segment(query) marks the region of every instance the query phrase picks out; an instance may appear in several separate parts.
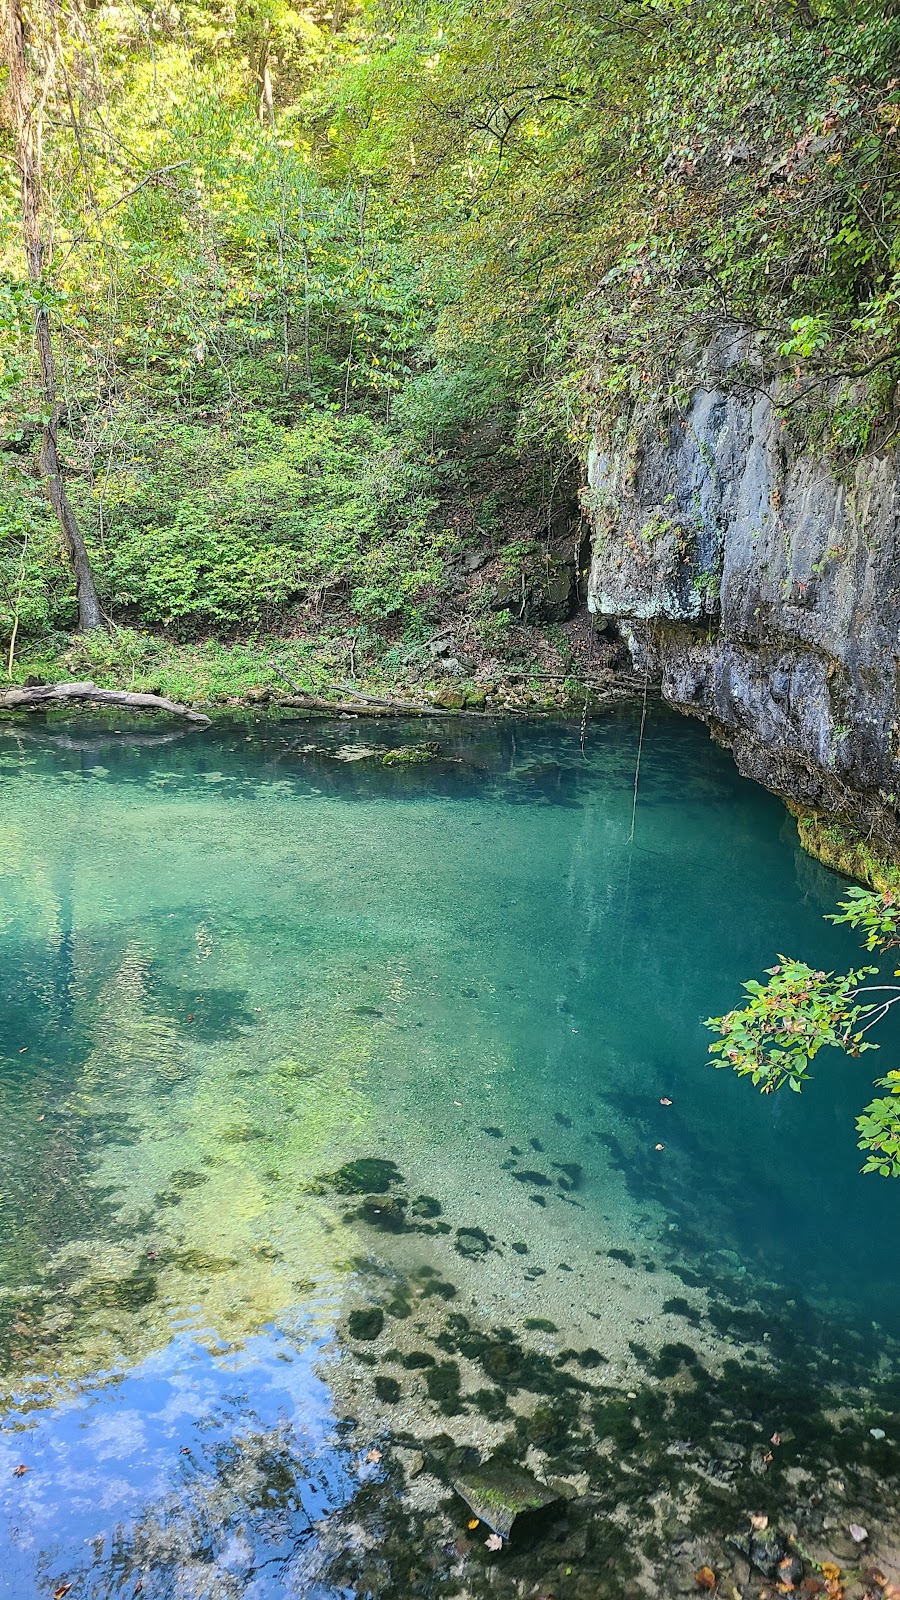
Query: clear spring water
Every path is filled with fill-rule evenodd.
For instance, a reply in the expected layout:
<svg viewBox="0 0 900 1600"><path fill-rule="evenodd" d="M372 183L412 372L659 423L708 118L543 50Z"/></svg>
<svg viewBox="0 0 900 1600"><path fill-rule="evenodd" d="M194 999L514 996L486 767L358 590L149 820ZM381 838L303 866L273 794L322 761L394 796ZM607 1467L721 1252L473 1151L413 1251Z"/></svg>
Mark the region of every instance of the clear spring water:
<svg viewBox="0 0 900 1600"><path fill-rule="evenodd" d="M724 1284L732 1303L800 1307L797 1339L900 1335L896 1255L884 1247L898 1220L898 1189L859 1175L853 1121L873 1074L840 1060L823 1062L807 1095L764 1100L708 1065L702 1017L733 1004L740 984L783 950L831 967L854 960L854 938L824 923L841 881L803 855L780 803L742 780L700 729L655 711L645 736L634 840L630 841L637 720L630 711L592 723L582 752L576 728L550 724L257 723L161 736L122 724L8 725L0 738L0 1333L5 1424L0 1435L0 1594L31 1600L71 1581L73 1600L132 1594L260 1600L396 1592L326 1575L329 1528L385 1469L365 1456L395 1428L428 1434L430 1396L399 1368L401 1401L373 1394L370 1378L386 1344L348 1338L348 1312L411 1295L417 1316L388 1316L386 1342L431 1338L448 1306L518 1333L536 1318L547 1350L586 1342L603 1353L605 1381L627 1383L661 1343L688 1336L709 1364L768 1335L704 1315ZM395 1162L412 1214L441 1222L395 1229L317 1179L370 1156ZM431 737L441 748L429 764L385 766L384 750Z"/></svg>

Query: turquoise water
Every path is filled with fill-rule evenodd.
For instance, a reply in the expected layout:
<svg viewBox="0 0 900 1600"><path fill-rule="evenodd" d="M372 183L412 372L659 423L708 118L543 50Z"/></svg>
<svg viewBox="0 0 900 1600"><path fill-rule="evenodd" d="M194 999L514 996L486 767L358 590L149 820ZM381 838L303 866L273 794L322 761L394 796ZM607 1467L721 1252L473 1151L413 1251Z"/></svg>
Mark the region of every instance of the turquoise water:
<svg viewBox="0 0 900 1600"><path fill-rule="evenodd" d="M853 1118L869 1094L866 1069L824 1061L807 1095L764 1100L708 1064L702 1017L733 1005L740 983L785 951L832 967L855 959L853 937L824 923L842 884L802 854L780 803L745 782L695 725L654 712L645 737L633 843L630 838L637 723L630 711L592 723L582 752L577 728L547 724L254 723L157 735L123 725L7 726L0 737L0 1333L6 1425L0 1435L0 1593L29 1600L70 1581L74 1600L122 1595L256 1597L453 1593L446 1576L369 1568L367 1519L382 1517L396 1456L441 1437L488 1452L527 1422L528 1384L514 1382L502 1417L502 1370L447 1318L529 1339L546 1363L567 1349L596 1351L583 1388L555 1396L563 1411L582 1393L638 1392L663 1346L685 1343L713 1376L727 1359L796 1363L801 1350L854 1390L900 1336L895 1186L859 1175ZM439 741L430 763L385 765L382 754L410 739ZM354 1187L334 1176L348 1163L376 1157L397 1170ZM386 1317L374 1339L353 1338L353 1310ZM444 1382L406 1360L422 1348ZM525 1443L554 1455L536 1422Z"/></svg>

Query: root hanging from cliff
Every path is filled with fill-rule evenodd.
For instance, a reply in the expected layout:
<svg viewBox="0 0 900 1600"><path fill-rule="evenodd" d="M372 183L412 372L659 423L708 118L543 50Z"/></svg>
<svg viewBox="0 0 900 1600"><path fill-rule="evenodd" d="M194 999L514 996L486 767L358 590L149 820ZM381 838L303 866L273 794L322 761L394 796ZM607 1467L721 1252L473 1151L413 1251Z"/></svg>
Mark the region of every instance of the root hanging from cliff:
<svg viewBox="0 0 900 1600"><path fill-rule="evenodd" d="M634 843L636 812L643 742L644 738L649 682L649 665L645 672L641 718L634 779L633 800L630 831L628 839L629 844Z"/></svg>

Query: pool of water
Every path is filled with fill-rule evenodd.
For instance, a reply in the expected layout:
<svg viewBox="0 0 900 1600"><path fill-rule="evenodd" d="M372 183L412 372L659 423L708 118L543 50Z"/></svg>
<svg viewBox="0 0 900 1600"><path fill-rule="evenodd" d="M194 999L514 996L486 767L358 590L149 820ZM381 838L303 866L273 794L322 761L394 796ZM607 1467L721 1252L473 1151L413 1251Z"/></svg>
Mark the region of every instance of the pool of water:
<svg viewBox="0 0 900 1600"><path fill-rule="evenodd" d="M410 1517L449 1516L421 1447L494 1449L515 1435L533 1467L563 1446L530 1417L551 1369L561 1375L556 1411L659 1383L681 1348L711 1379L735 1357L759 1371L814 1358L858 1394L862 1370L892 1379L900 1322L896 1252L898 1189L859 1174L853 1118L868 1096L869 1067L824 1059L807 1094L766 1100L708 1065L703 1017L733 1005L742 982L784 951L830 967L854 961L853 937L823 922L842 884L802 854L780 803L743 780L699 728L654 710L646 729L632 839L637 716L626 710L579 729L555 724L252 722L160 734L122 724L6 724L0 736L0 1332L4 1426L0 1436L0 1593L28 1600L71 1582L73 1600L135 1594L219 1599L458 1593L426 1558L413 1575L376 1561L394 1469L411 1483ZM542 1364L534 1389L497 1356L497 1338ZM429 762L383 760L408 740L437 742Z"/></svg>

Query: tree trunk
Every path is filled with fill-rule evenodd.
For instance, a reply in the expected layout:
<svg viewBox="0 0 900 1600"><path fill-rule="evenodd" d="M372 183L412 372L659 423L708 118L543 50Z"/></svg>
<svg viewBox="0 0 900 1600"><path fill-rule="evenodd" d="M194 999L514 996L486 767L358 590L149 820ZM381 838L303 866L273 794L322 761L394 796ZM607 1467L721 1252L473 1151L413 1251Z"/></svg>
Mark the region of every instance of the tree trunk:
<svg viewBox="0 0 900 1600"><path fill-rule="evenodd" d="M29 281L39 293L43 285L43 244L40 220L41 189L40 140L35 122L33 98L30 91L23 21L20 0L0 0L4 9L5 50L9 76L7 90L10 103L16 162L20 173L23 236ZM68 496L58 452L58 406L49 316L37 293L35 333L47 419L39 459L40 469L46 480L49 499L58 519L62 540L74 571L81 629L102 627L102 616L89 557Z"/></svg>
<svg viewBox="0 0 900 1600"><path fill-rule="evenodd" d="M175 714L197 723L209 724L211 719L206 715L180 703L149 693L100 689L91 680L82 682L15 688L0 692L0 708L11 709L62 701L84 701L125 706L134 709L156 709Z"/></svg>

